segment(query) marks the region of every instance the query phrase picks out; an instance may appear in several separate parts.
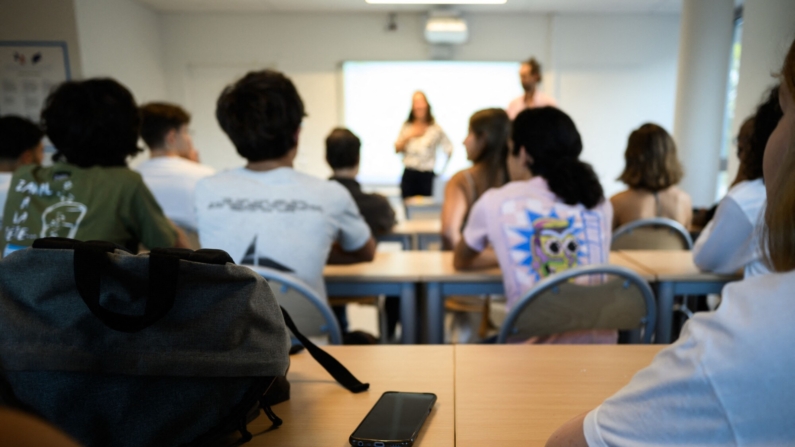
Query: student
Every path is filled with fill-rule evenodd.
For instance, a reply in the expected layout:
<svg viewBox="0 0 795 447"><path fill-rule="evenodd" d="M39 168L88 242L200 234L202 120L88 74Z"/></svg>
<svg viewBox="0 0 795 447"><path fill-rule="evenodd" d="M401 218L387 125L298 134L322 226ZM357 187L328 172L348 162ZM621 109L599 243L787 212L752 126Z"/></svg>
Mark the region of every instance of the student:
<svg viewBox="0 0 795 447"><path fill-rule="evenodd" d="M556 108L557 104L552 97L539 90L538 86L542 81L542 70L541 65L533 56L520 65L520 79L524 94L516 98L508 105L507 112L510 119L514 120L520 112L528 108L535 108L551 106Z"/></svg>
<svg viewBox="0 0 795 447"><path fill-rule="evenodd" d="M132 95L124 86L111 79L92 79L84 81L62 83L48 97L41 115L43 128L56 149L51 167L25 165L15 171L5 207L2 244L4 256L13 251L30 246L35 239L42 237L64 237L82 240L101 240L114 242L136 253L141 243L148 248L186 246L173 225L165 216L140 176L126 167L126 158L139 152L137 145L140 126L139 112Z"/></svg>
<svg viewBox="0 0 795 447"><path fill-rule="evenodd" d="M189 131L190 115L179 106L165 103L150 103L141 107L142 125L140 134L150 150L151 158L140 164L137 169L162 208L166 216L179 226L195 233L197 224L194 206L194 193L196 184L200 179L215 174L214 169L189 160L196 153Z"/></svg>
<svg viewBox="0 0 795 447"><path fill-rule="evenodd" d="M578 159L582 149L581 137L570 117L556 108L546 107L524 110L514 121L512 133L513 148L507 159L510 182L504 186L486 191L473 206L461 240L455 248L454 262L457 269L485 268L498 265L502 268L507 304L509 309L541 279L577 266L607 262L610 247L612 208L604 198L602 188L591 166ZM613 343L616 333L610 330Z"/></svg>
<svg viewBox="0 0 795 447"><path fill-rule="evenodd" d="M691 198L687 193L675 186L683 176L682 166L676 155L676 146L670 135L661 127L648 122L631 133L625 153L626 166L619 179L629 186L628 190L614 195L610 200L614 209L613 230L635 220L659 217L664 217L677 221L686 228L690 228L692 217Z"/></svg>
<svg viewBox="0 0 795 447"><path fill-rule="evenodd" d="M694 263L702 270L725 274L731 274L743 269L746 277L769 273L758 240L758 224L762 221L766 195L762 169L763 158L767 141L780 120L782 113L779 103L779 87L774 87L767 96L767 100L758 107L757 113L743 124L738 135L738 155L740 166L735 183L724 198L720 202L713 218L702 231L693 248Z"/></svg>
<svg viewBox="0 0 795 447"><path fill-rule="evenodd" d="M626 386L591 412L576 417L559 428L547 442L547 447L627 445L637 446L682 445L790 445L795 436L792 412L795 390L791 372L795 369L795 357L789 354L791 341L795 336L795 308L792 304L792 291L795 287L795 176L790 175L795 169L795 41L793 41L785 61L779 95L783 116L769 140L765 151L763 167L768 204L765 216L766 230L762 243L767 245L767 262L776 273L755 277L727 285L723 292L723 302L716 312L698 313L688 321L678 341L658 354L650 366L638 372Z"/></svg>
<svg viewBox="0 0 795 447"><path fill-rule="evenodd" d="M395 224L395 213L386 197L376 194L367 194L362 192L360 184L356 180L359 171L360 151L361 143L359 138L348 129L336 128L328 136L326 140L326 159L333 172L331 179L339 183L349 191L373 235L382 235L390 232Z"/></svg>
<svg viewBox="0 0 795 447"><path fill-rule="evenodd" d="M472 205L489 189L503 186L508 180L506 161L508 153L508 141L510 137L510 121L505 111L497 108L478 111L470 118L468 135L464 141L468 160L473 161L473 166L455 174L447 183L441 215L443 249L452 250L458 243Z"/></svg>
<svg viewBox="0 0 795 447"><path fill-rule="evenodd" d="M292 82L280 72L266 70L249 73L232 85L225 88L217 102L216 115L221 127L232 141L240 155L248 160L246 167L225 171L199 181L196 190L196 204L200 242L203 247L226 250L236 263L258 265L290 271L313 287L322 297L327 296L322 274L325 263L352 263L372 260L375 252L375 242L350 193L339 183L320 179L294 171L293 164L297 151L301 122L304 116L304 105Z"/></svg>
<svg viewBox="0 0 795 447"><path fill-rule="evenodd" d="M44 134L36 124L24 118L16 116L6 116L0 118L0 226L2 226L3 209L11 183L12 174L18 167L28 164L40 165L43 159L43 146L42 139Z"/></svg>

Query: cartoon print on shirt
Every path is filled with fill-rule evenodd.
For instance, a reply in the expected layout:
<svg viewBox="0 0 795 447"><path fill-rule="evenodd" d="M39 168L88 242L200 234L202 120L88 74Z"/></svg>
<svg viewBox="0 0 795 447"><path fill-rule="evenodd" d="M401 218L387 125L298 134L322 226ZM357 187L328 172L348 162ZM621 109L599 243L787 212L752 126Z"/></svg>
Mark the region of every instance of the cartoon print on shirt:
<svg viewBox="0 0 795 447"><path fill-rule="evenodd" d="M566 219L560 218L553 208L551 215L541 215L526 210L527 219L530 223L529 227L512 228L512 230L523 238L521 242L515 245L510 249L520 252L523 257L518 265L529 267L527 272L537 280L576 267L579 263L579 257L583 254L581 249L584 245L581 239L582 229L575 224L575 217L570 217Z"/></svg>
<svg viewBox="0 0 795 447"><path fill-rule="evenodd" d="M42 215L42 228L40 233L40 237L63 237L72 239L74 238L87 211L87 206L81 203L73 202L60 202L45 209Z"/></svg>

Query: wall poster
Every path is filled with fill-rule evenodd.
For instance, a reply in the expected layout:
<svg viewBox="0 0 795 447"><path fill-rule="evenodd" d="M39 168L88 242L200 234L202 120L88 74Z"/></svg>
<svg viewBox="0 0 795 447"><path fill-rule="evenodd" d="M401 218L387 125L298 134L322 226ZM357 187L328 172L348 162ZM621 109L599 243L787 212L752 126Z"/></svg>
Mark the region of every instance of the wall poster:
<svg viewBox="0 0 795 447"><path fill-rule="evenodd" d="M19 115L38 123L41 109L47 96L53 87L71 78L67 46L65 42L55 41L0 41L0 115Z"/></svg>

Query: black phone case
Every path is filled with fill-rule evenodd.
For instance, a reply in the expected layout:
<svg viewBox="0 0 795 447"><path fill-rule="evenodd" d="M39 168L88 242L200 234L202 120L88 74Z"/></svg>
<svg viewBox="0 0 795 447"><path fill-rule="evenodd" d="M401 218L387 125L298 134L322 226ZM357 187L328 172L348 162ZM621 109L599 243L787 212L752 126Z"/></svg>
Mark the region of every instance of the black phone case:
<svg viewBox="0 0 795 447"><path fill-rule="evenodd" d="M432 393L410 393L391 391L385 391L357 427L349 438L350 446L359 447L409 447L413 446L417 436L424 425L437 400L437 396ZM389 440L361 438L355 437L356 433L364 422L376 407L380 403L384 396L391 393L398 394L419 394L432 396L433 398L422 420L418 425L416 429L409 439L401 440Z"/></svg>

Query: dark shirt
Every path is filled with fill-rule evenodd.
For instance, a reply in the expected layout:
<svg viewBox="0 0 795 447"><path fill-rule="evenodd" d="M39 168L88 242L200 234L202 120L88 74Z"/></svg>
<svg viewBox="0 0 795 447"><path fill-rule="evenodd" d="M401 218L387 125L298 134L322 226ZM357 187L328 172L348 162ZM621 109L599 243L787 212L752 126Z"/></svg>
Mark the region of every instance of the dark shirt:
<svg viewBox="0 0 795 447"><path fill-rule="evenodd" d="M356 180L345 178L331 177L331 180L335 180L344 186L351 194L359 210L374 236L385 234L391 231L395 223L395 213L388 201L384 196L377 194L367 194L362 191L360 185Z"/></svg>

